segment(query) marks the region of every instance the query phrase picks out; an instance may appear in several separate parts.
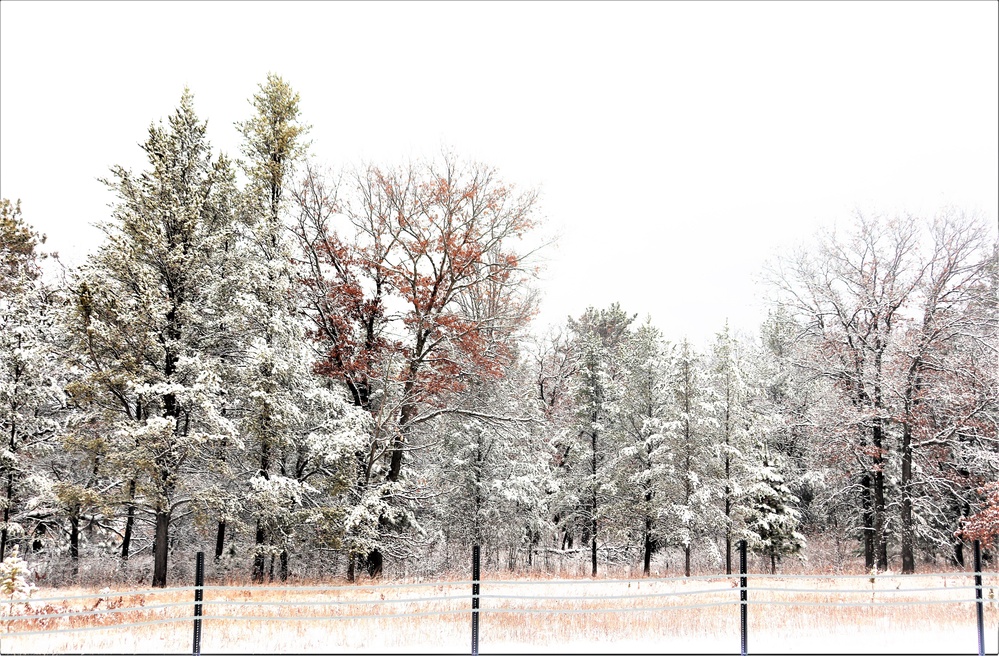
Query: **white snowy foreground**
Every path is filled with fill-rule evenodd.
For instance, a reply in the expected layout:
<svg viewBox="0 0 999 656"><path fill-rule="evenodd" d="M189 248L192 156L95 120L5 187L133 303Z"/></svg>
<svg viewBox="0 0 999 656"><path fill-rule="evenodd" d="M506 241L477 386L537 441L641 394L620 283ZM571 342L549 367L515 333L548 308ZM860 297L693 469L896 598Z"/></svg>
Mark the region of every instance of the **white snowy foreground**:
<svg viewBox="0 0 999 656"><path fill-rule="evenodd" d="M480 652L486 654L739 653L739 605L724 605L690 609L681 606L738 601L738 591L729 580L558 583L542 580L526 585L506 585L484 580L481 591ZM391 589L357 589L328 591L286 591L264 586L253 590L206 590L206 603L204 616L231 618L203 620L203 653L469 653L471 642L468 586ZM857 603L944 600L955 602L939 605L857 607L753 605L749 606L749 653L938 654L977 654L975 605L957 602L975 598L969 577L950 576L931 578L880 577L873 584L866 580L750 579L750 601ZM121 613L96 614L83 618L7 621L0 624L0 653L191 653L192 621L115 629L114 624L189 617L193 609L186 605L150 609L145 607L190 601L192 593L186 590L142 597L108 595L95 609L137 609ZM986 653L997 653L999 577L993 574L985 578ZM15 608L14 615L92 610L96 604L77 601ZM342 616L424 613L445 609L453 614L398 618L334 619ZM17 636L11 632L100 627L95 631ZM488 612L516 608L573 610L572 614ZM292 618L284 621L235 620L233 616L280 616ZM585 609L666 608L662 610L582 613ZM496 598L488 595L546 597L550 599ZM90 590L64 589L57 592L69 596ZM54 590L42 591L34 596L58 597ZM333 601L349 601L351 605L331 606ZM328 605L305 606L306 602L323 602Z"/></svg>

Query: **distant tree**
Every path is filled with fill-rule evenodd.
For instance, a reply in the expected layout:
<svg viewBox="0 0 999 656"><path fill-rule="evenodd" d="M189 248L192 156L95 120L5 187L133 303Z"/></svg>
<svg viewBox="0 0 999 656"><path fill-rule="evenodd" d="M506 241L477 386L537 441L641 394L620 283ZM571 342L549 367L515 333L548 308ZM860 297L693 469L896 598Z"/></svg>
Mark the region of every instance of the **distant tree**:
<svg viewBox="0 0 999 656"><path fill-rule="evenodd" d="M844 232L822 234L813 250L782 261L774 277L781 294L780 308L800 326L796 366L822 384L808 413L813 430L823 435L814 446L839 482L840 494L834 495L852 523L860 524L866 567L885 569L889 563L889 534L900 536L903 573L914 572L916 543L952 546L956 561L963 561L961 541L953 542L960 518L968 515L975 488L994 477L997 470L991 442L997 404L995 378L996 324L993 260L982 225L955 212L944 212L931 223L911 217L868 217L858 214Z"/></svg>
<svg viewBox="0 0 999 656"><path fill-rule="evenodd" d="M543 464L548 468L549 481L546 487L546 502L549 508L552 537L551 547L560 550L573 549L578 498L562 484L571 477L575 454L572 450L575 432L574 384L579 368L579 354L574 347L571 332L564 326L558 326L536 337L530 346L533 396L538 403L541 415L537 430L541 432L550 459Z"/></svg>
<svg viewBox="0 0 999 656"><path fill-rule="evenodd" d="M529 373L525 367L519 364L511 368L503 379L475 383L467 397L469 407L498 416L516 417L520 420L489 420L482 417L450 415L436 423L435 432L443 438L438 458L426 458L419 463L428 476L441 478L431 488L441 489L440 504L429 504L452 545L476 544L508 552L508 567L514 568L520 554L526 552L528 565L533 562L533 554L548 514L546 488L551 454L542 434L537 429L537 404L523 393Z"/></svg>
<svg viewBox="0 0 999 656"><path fill-rule="evenodd" d="M993 263L983 225L963 215L948 213L936 218L930 230L931 251L924 258L923 275L914 297L916 320L911 322L901 337L895 359L899 381L892 386L898 399L897 421L901 424L900 463L900 537L903 574L915 572L916 517L920 504L928 511L933 504L921 504L914 491L918 478L925 489L934 477L930 472L948 469L965 458L949 446L957 442L976 443L984 432L989 433L987 416L997 404L994 367L978 367L976 360L994 355L996 314L993 307L979 302L988 290L988 276ZM975 466L961 468L959 475L969 479ZM965 489L975 487L973 481L962 484ZM924 514L924 526L933 522ZM953 524L942 533L952 534Z"/></svg>

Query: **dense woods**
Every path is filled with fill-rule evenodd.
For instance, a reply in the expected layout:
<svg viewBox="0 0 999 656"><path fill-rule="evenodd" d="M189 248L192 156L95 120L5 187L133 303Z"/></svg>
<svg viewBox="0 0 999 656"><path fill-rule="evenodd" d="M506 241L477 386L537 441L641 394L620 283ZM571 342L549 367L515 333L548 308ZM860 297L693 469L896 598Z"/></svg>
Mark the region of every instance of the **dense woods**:
<svg viewBox="0 0 999 656"><path fill-rule="evenodd" d="M257 581L466 571L471 544L482 544L488 567L600 575L606 570L732 572L734 544L744 538L767 570L793 563L911 572L932 563L963 566L967 539L993 544L999 528L999 247L991 225L950 208L931 217L854 215L765 267L771 311L754 335L719 326L717 334L671 342L635 308L592 308L541 335L530 323L539 305L533 245L542 214L535 191L520 189L494 169L447 152L433 159L328 172L310 157L298 96L280 77L270 75L252 98L239 159L214 152L189 91L166 121L150 125L140 173L114 166L104 183L116 194L100 246L79 269L62 270L30 223L31 199L0 205L0 561L16 549L48 583L113 579L164 585L185 581L196 550L213 555L216 574ZM657 294L688 281L656 281Z"/></svg>

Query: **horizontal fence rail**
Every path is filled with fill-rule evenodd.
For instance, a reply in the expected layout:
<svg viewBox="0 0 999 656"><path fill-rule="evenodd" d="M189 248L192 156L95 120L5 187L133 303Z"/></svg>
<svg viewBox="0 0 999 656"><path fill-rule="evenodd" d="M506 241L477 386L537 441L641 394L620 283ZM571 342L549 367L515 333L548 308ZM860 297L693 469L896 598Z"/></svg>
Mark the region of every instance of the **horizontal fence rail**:
<svg viewBox="0 0 999 656"><path fill-rule="evenodd" d="M237 586L203 585L203 555L198 553L194 586L115 592L106 589L98 593L1 601L0 608L6 607L0 621L5 625L0 638L117 630L193 621L193 656L200 656L204 622L227 621L266 622L341 622L472 615L472 656L478 656L481 616L514 615L574 615L620 613L653 613L738 606L740 618L740 654L748 655L748 607L869 608L975 604L980 656L984 656L983 579L999 581L999 574L982 575L979 543L975 543L975 572L965 574L949 572L906 575L885 573L864 575L752 574L751 578L764 584L759 587L749 586L745 563L745 543L740 543L740 574L630 579L559 579L503 580L482 579L479 575L478 548L473 551L473 579L466 581L447 580L392 584L309 586ZM480 587L576 585L679 583L683 582L725 583L724 587L664 592L641 592L621 594L531 594L481 593ZM280 593L322 593L419 590L436 587L442 594L365 599L252 600L218 598L227 594L253 592ZM38 612L38 605L92 599L99 604L108 600L194 592L194 600L75 610L51 609L56 612ZM775 587L764 583L780 580L867 580L872 587L832 588ZM182 615L86 626L71 626L75 618L85 621L103 620L129 613L161 614L172 609L192 609ZM965 579L974 575L974 585L902 587L901 583L926 578ZM844 600L817 600L785 601L766 598L769 593L789 593L811 596L844 596ZM624 607L605 603L629 600L665 600L676 597L680 604ZM958 598L898 600L896 595L919 595L944 592L961 593ZM442 604L455 603L462 607L404 612L404 604ZM577 602L585 607L574 608L523 606L523 602ZM292 608L330 609L329 614L281 615L279 611ZM345 607L373 607L393 608L391 613L359 613ZM254 614L226 613L227 607L261 609L275 614ZM517 602L515 606L480 607L480 602ZM870 601L850 600L851 595L873 595ZM14 606L23 606L27 614L14 614ZM874 601L876 595L888 595L890 599ZM32 628L17 626L26 623L36 624ZM53 622L71 624L67 626L52 626ZM878 582L892 587L877 588Z"/></svg>

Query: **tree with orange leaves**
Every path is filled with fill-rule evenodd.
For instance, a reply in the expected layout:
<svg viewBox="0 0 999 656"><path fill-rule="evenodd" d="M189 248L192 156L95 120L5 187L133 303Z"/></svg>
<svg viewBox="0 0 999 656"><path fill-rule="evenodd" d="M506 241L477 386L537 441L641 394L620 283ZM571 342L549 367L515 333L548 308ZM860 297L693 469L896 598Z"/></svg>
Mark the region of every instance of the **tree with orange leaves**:
<svg viewBox="0 0 999 656"><path fill-rule="evenodd" d="M446 154L437 161L420 161L393 170L370 166L353 176L344 192L315 171L309 171L297 194L299 217L296 231L303 249L303 284L311 291L308 311L314 323L314 335L326 355L316 365L317 371L346 384L356 405L370 412L376 424L366 451L357 453L357 499L360 516L347 520L356 533L368 537L351 545L352 556L367 556L369 573L377 574L381 568L380 536L385 536L384 528L412 523L413 517L391 501L407 498L402 485L406 452L420 447L412 442L415 428L444 415L460 415L497 421L505 418L465 403L463 393L476 381L500 379L514 358L513 337L533 315L535 301L528 284L533 271L523 263L522 239L537 223L537 195L533 191L519 192L502 182L494 169Z"/></svg>
<svg viewBox="0 0 999 656"><path fill-rule="evenodd" d="M963 525L958 534L960 538L981 541L984 547L989 548L999 537L999 482L993 482L988 484L980 490L985 496L985 502L981 511L963 521Z"/></svg>

